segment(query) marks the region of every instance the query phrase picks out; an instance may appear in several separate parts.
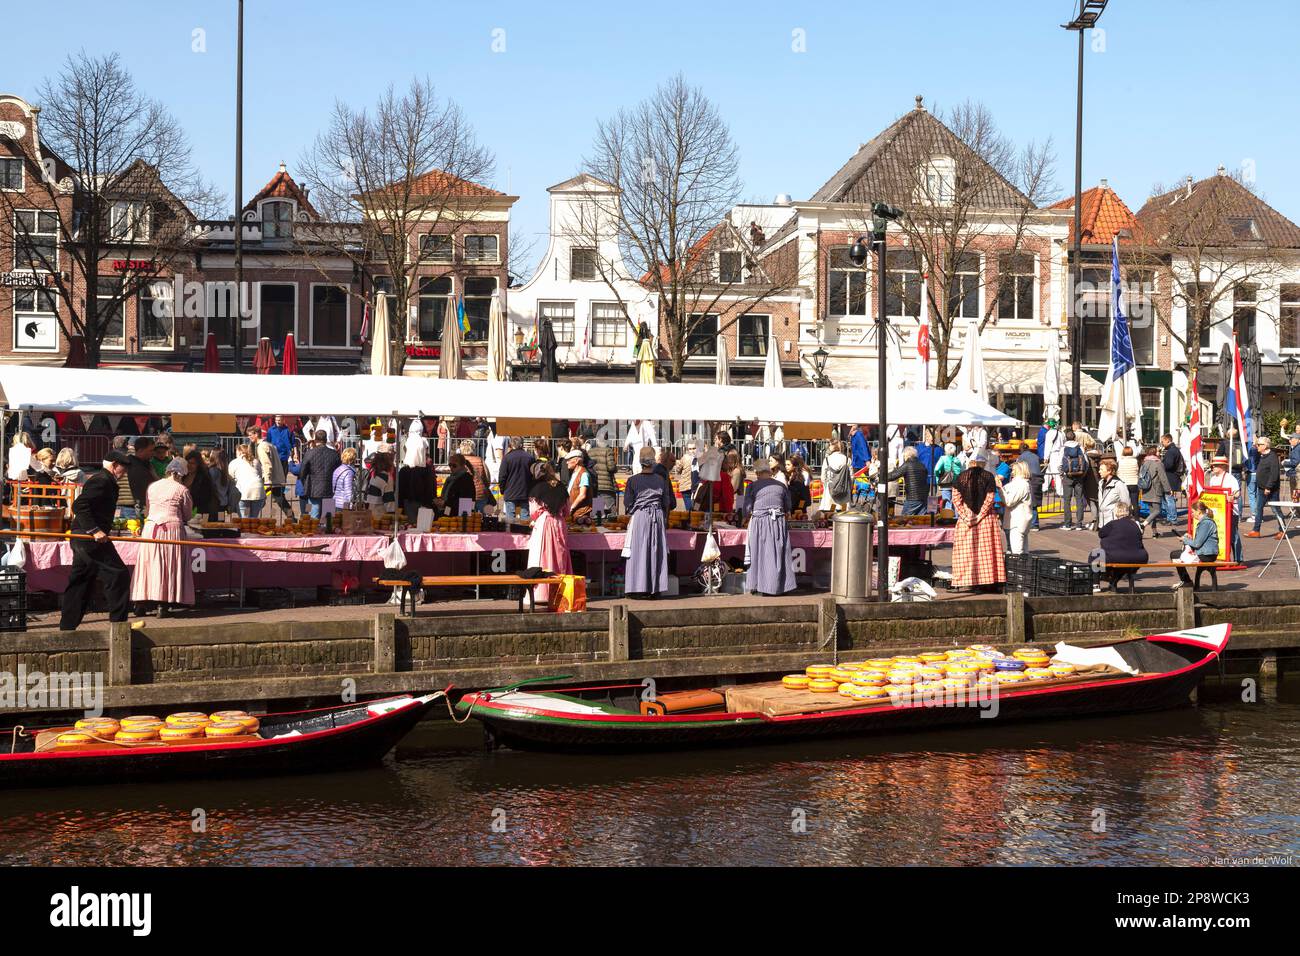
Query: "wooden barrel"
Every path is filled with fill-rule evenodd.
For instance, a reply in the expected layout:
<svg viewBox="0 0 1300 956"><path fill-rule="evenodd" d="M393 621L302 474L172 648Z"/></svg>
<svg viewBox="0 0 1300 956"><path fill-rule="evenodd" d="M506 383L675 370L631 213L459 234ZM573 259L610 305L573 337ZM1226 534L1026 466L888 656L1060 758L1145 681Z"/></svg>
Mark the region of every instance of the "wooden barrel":
<svg viewBox="0 0 1300 956"><path fill-rule="evenodd" d="M42 507L26 505L17 508L12 505L6 505L3 510L4 517L15 527L28 530L62 533L68 530L68 517L63 508Z"/></svg>

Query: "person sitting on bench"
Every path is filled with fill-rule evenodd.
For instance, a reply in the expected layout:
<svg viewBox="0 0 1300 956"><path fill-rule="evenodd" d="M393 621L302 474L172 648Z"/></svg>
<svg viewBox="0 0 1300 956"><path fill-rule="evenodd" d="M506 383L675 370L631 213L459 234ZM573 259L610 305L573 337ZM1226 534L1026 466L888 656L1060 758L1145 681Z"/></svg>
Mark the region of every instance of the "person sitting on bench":
<svg viewBox="0 0 1300 956"><path fill-rule="evenodd" d="M1183 543L1192 549L1200 562L1214 562L1218 559L1219 545L1217 524L1204 503L1198 500L1192 506L1192 513L1196 521L1193 535L1183 535ZM1171 557L1178 565L1176 569L1181 583L1174 585L1174 591L1192 583L1181 561L1183 549L1171 552ZM1203 569L1198 569L1197 579L1199 585L1199 579ZM1216 577L1212 568L1211 575Z"/></svg>
<svg viewBox="0 0 1300 956"><path fill-rule="evenodd" d="M1114 518L1101 527L1099 534L1099 545L1104 554L1107 580L1113 589L1117 589L1119 581L1125 577L1137 574L1135 568L1111 568L1111 564L1145 564L1149 562L1149 555L1143 544L1143 529L1132 517L1129 505L1120 502L1114 505Z"/></svg>

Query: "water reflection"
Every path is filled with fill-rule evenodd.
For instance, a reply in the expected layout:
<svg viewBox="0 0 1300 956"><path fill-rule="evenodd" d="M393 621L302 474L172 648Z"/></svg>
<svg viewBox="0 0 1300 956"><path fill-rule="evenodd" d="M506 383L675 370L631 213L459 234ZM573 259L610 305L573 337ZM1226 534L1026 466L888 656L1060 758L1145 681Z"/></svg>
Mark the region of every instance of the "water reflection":
<svg viewBox="0 0 1300 956"><path fill-rule="evenodd" d="M580 757L482 751L477 729L441 726L418 732L381 768L353 773L249 781L0 793L0 862L47 864L563 864L1002 864L1197 863L1224 856L1299 854L1300 704L1272 702L1254 705L1217 701L1201 707L1150 715L925 733L883 741L821 741L778 747L633 757ZM191 829L196 808L206 813L206 833Z"/></svg>

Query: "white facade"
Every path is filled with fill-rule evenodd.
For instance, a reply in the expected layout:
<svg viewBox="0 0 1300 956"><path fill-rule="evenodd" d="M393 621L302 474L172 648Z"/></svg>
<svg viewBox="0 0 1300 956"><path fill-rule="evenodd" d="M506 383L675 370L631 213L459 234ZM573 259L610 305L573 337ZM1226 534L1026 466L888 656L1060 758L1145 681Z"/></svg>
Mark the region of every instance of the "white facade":
<svg viewBox="0 0 1300 956"><path fill-rule="evenodd" d="M516 328L529 340L542 316L550 316L559 344L557 363L566 366L632 365L635 326L644 320L657 335L656 296L628 275L617 240L616 227L608 213L618 200L613 187L584 173L550 188L549 246L535 273L523 286L509 290L508 331L512 349ZM601 272L616 278L612 289ZM591 269L592 253L599 262L599 268Z"/></svg>

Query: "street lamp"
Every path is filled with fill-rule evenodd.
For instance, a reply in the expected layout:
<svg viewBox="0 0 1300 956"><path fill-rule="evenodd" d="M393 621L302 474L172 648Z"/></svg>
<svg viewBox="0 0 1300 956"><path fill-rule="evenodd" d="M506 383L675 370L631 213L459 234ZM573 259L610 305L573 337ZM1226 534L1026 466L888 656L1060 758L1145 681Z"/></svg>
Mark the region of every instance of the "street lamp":
<svg viewBox="0 0 1300 956"><path fill-rule="evenodd" d="M1074 280L1070 298L1070 343L1072 391L1069 404L1070 410L1069 421L1081 420L1081 378L1082 338L1078 308L1078 296L1082 283L1081 240L1082 147L1083 107L1084 32L1093 28L1109 0L1077 0L1077 13L1073 20L1061 26L1078 33L1076 119L1075 184L1073 234Z"/></svg>
<svg viewBox="0 0 1300 956"><path fill-rule="evenodd" d="M243 292L242 214L242 145L243 123L243 60L244 0L238 0L237 33L235 163L234 271L235 291L235 315L232 320L232 366L235 373L242 372Z"/></svg>
<svg viewBox="0 0 1300 956"><path fill-rule="evenodd" d="M876 202L872 208L872 236L859 236L850 249L849 257L855 266L862 266L866 262L872 246L876 248L878 296L876 324L877 328L878 401L879 407L877 502L878 506L878 600L883 603L889 601L888 568L888 519L890 508L888 473L887 361L886 338L887 333L886 306L886 232L888 222L900 220L903 210L884 202Z"/></svg>
<svg viewBox="0 0 1300 956"><path fill-rule="evenodd" d="M1294 385L1297 374L1300 370L1300 361L1293 355L1288 355L1282 363L1287 389L1287 400L1288 412L1293 415L1295 411L1294 396Z"/></svg>
<svg viewBox="0 0 1300 956"><path fill-rule="evenodd" d="M830 354L819 344L818 348L812 353L812 357L815 375L814 383L814 387L828 387L830 383L825 374L826 365Z"/></svg>

